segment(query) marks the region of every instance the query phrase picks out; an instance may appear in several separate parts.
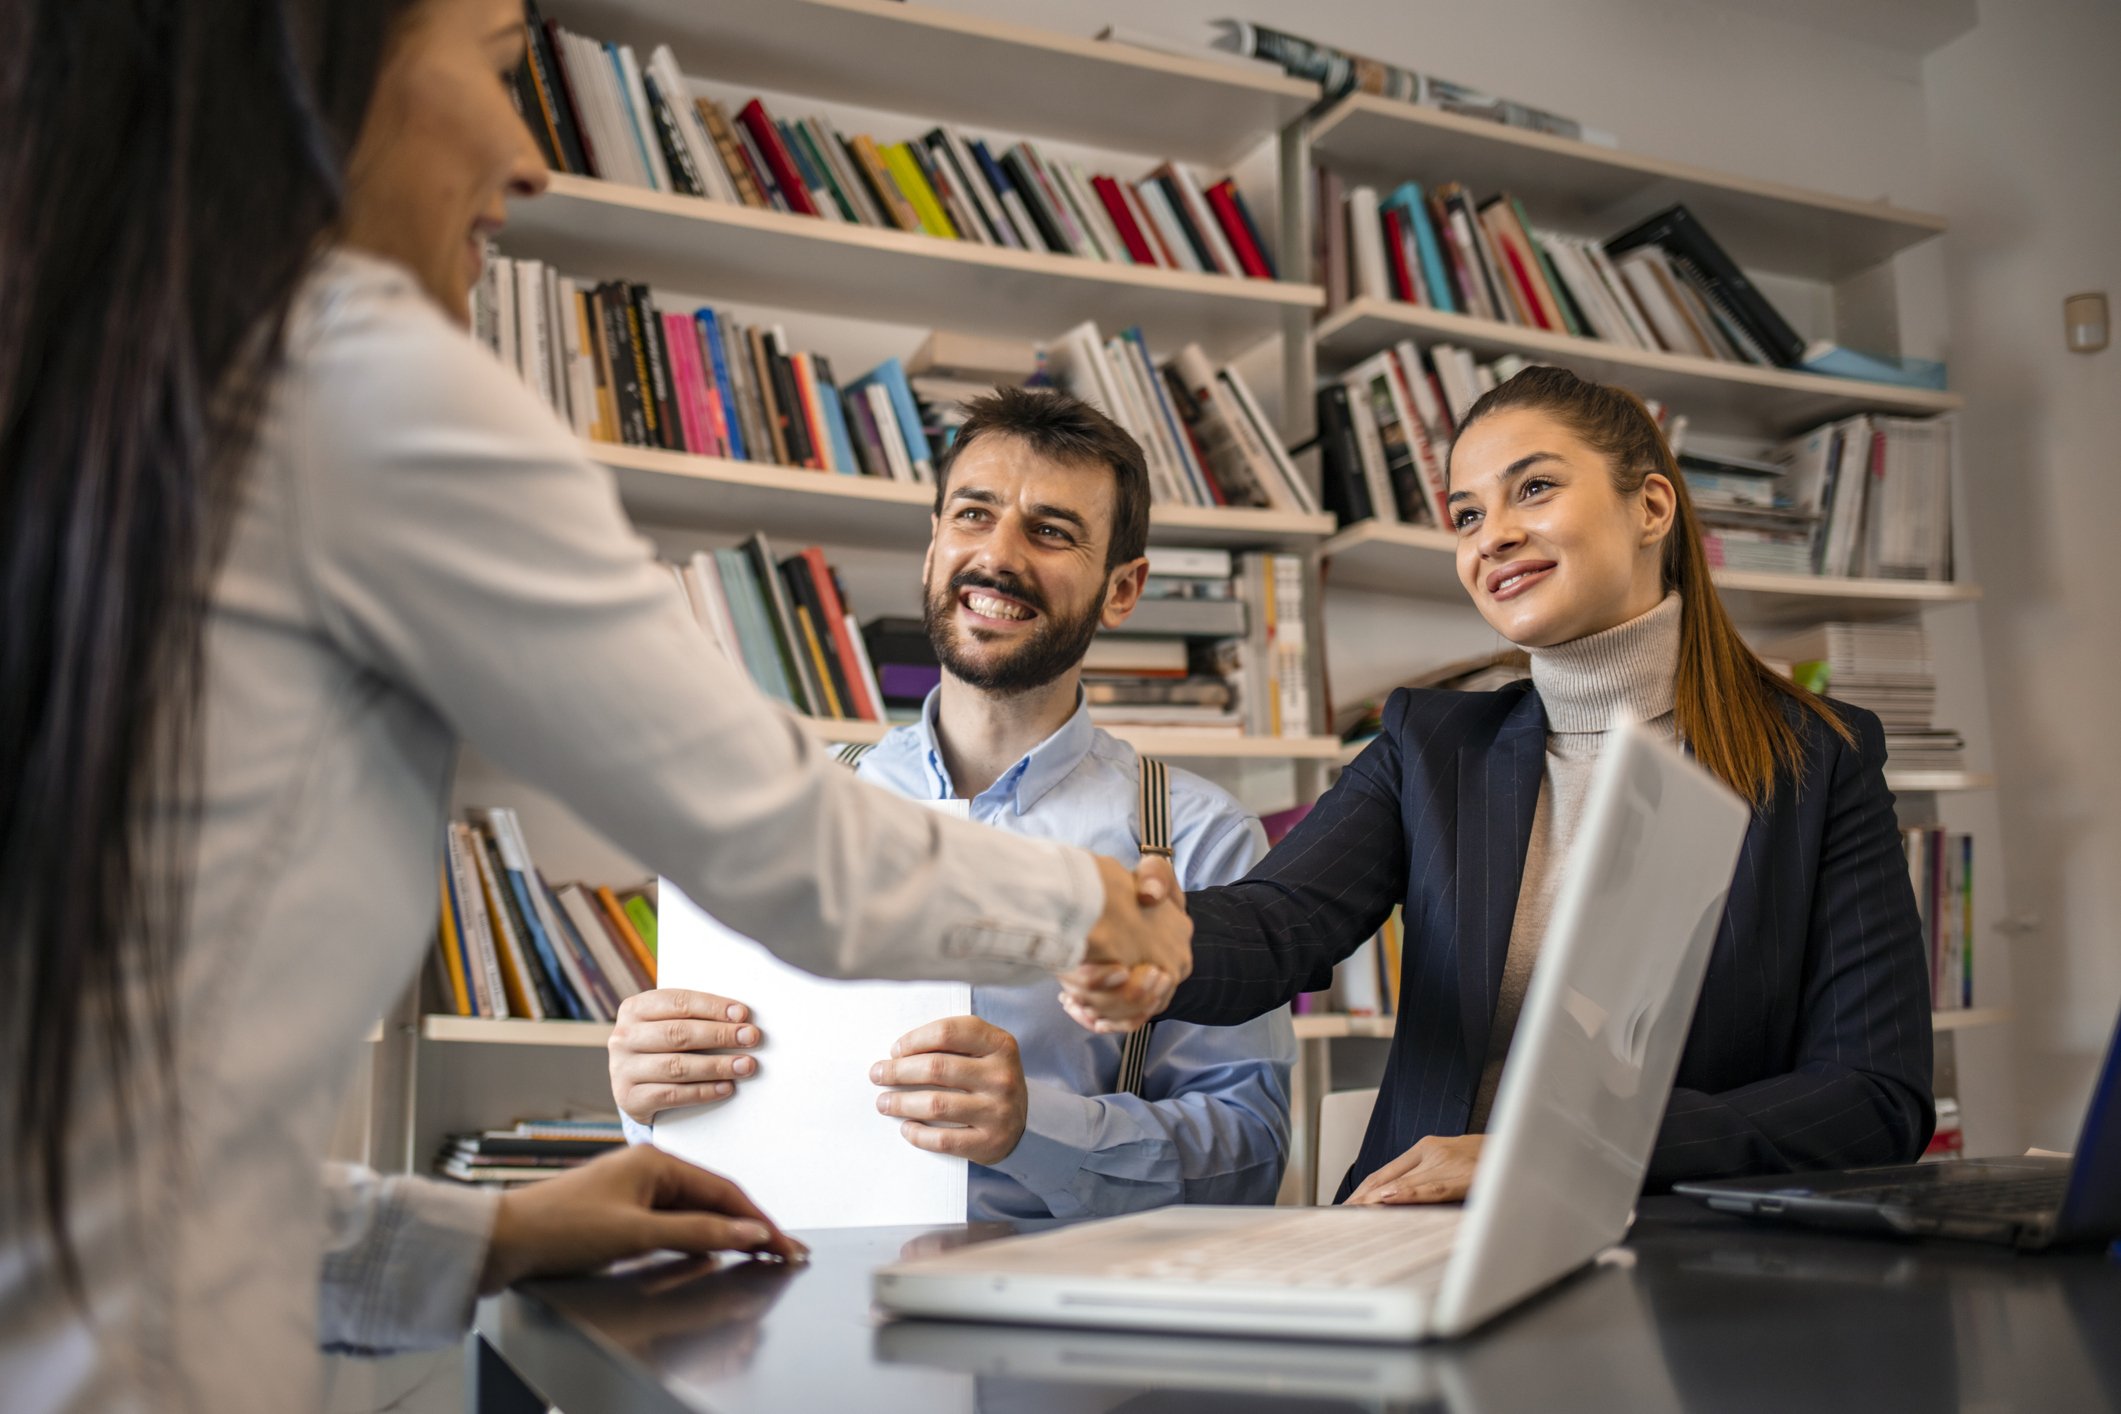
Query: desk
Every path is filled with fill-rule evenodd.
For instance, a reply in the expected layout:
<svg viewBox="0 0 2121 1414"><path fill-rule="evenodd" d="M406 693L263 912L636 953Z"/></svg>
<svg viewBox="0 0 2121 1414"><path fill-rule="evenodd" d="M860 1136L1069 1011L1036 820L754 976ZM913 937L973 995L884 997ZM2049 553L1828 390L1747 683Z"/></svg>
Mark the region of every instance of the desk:
<svg viewBox="0 0 2121 1414"><path fill-rule="evenodd" d="M1586 1271L1452 1346L1386 1347L992 1327L930 1322L879 1322L869 1309L869 1273L919 1233L890 1228L809 1235L815 1259L807 1269L740 1265L672 1286L656 1273L533 1284L483 1304L472 1348L473 1405L482 1414L542 1414L547 1399L569 1414L1156 1414L1413 1410L1476 1414L1558 1409L1656 1414L1685 1411L2121 1410L2121 1264L2098 1253L2032 1257L1964 1245L1906 1243L1756 1227L1676 1199L1649 1199L1620 1259Z"/></svg>

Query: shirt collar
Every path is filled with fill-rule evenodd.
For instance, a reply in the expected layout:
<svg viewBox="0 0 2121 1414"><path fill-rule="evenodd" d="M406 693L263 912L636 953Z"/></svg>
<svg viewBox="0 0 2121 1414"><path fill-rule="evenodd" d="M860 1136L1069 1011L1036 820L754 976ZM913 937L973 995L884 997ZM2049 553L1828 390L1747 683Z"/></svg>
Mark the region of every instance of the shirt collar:
<svg viewBox="0 0 2121 1414"><path fill-rule="evenodd" d="M1060 728L1012 765L985 794L1010 794L1016 814L1028 812L1083 761L1095 742L1095 731L1084 696L1079 687L1075 711ZM949 799L957 794L938 742L937 727L941 689L937 686L924 701L918 729L933 799Z"/></svg>

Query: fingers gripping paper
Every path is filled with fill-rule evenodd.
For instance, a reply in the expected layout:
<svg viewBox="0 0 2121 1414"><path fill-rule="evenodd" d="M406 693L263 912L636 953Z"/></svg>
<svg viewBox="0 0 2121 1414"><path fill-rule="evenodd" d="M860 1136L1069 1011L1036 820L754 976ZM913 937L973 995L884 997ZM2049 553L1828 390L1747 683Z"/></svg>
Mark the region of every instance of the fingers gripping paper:
<svg viewBox="0 0 2121 1414"><path fill-rule="evenodd" d="M654 1142L663 1150L734 1179L778 1224L790 1229L963 1222L968 1181L966 1161L917 1149L900 1136L900 1121L877 1112L869 1067L890 1055L891 1043L920 1024L970 1012L970 987L959 983L840 981L818 978L782 962L757 943L719 924L665 879L660 885L658 985L707 991L746 1004L763 1034L758 1070L726 1101L666 1112L654 1124Z"/></svg>

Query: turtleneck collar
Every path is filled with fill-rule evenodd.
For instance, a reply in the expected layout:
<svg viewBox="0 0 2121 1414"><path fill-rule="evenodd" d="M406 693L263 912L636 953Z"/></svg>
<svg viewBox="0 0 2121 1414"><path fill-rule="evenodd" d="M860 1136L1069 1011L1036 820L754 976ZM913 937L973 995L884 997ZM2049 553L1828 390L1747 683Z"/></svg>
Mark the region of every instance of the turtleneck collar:
<svg viewBox="0 0 2121 1414"><path fill-rule="evenodd" d="M1611 629L1550 647L1530 649L1531 674L1552 733L1589 733L1607 731L1617 711L1625 711L1637 721L1650 723L1674 711L1676 671L1680 640L1681 596L1673 591L1651 610Z"/></svg>

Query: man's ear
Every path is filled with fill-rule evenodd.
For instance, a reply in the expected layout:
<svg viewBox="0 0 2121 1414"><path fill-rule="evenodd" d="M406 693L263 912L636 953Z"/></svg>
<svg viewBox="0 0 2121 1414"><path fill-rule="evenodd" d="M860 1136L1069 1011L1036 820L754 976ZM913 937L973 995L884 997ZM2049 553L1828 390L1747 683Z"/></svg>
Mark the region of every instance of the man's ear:
<svg viewBox="0 0 2121 1414"><path fill-rule="evenodd" d="M1100 620L1102 626L1107 629L1117 628L1126 621L1142 598L1148 572L1148 560L1143 556L1114 571L1108 580L1108 587Z"/></svg>

